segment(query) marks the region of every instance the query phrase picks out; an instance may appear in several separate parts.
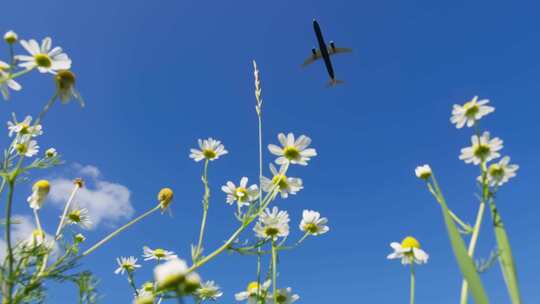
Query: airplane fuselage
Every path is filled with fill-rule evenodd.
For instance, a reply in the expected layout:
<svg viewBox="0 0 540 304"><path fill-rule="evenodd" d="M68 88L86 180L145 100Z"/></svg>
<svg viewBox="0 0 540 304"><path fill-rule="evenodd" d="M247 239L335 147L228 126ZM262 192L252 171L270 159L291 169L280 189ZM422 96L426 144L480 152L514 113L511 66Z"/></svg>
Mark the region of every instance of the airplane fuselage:
<svg viewBox="0 0 540 304"><path fill-rule="evenodd" d="M323 37L320 27L317 21L313 20L313 25L317 40L319 45L319 49L321 53L321 55L323 59L328 73L331 79L333 80L335 79L335 75L328 51L328 49Z"/></svg>

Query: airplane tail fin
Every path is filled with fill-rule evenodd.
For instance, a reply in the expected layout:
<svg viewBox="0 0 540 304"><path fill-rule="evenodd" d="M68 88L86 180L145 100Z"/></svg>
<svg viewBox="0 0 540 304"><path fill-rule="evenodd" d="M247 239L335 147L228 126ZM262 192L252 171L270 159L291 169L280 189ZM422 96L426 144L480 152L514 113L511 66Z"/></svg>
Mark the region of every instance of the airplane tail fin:
<svg viewBox="0 0 540 304"><path fill-rule="evenodd" d="M327 87L334 87L338 85L339 84L341 84L346 83L344 81L336 79L331 79L328 84Z"/></svg>

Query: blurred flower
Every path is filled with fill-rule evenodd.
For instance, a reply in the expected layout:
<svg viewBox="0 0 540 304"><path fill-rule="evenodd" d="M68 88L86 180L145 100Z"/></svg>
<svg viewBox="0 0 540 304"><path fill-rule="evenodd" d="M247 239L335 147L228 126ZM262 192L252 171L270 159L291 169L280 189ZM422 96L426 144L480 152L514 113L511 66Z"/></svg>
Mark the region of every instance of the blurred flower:
<svg viewBox="0 0 540 304"><path fill-rule="evenodd" d="M46 158L52 158L57 156L58 154L55 148L50 148L46 150L45 153Z"/></svg>
<svg viewBox="0 0 540 304"><path fill-rule="evenodd" d="M319 212L308 210L303 210L303 217L300 224L300 230L315 236L325 233L329 231L329 227L326 225L328 221L325 217L321 218Z"/></svg>
<svg viewBox="0 0 540 304"><path fill-rule="evenodd" d="M46 236L44 231L40 229L34 229L28 239L25 241L23 245L31 248L38 247L42 245L49 245L45 243L45 238Z"/></svg>
<svg viewBox="0 0 540 304"><path fill-rule="evenodd" d="M453 107L451 119L450 119L453 124L456 124L456 128L460 129L464 126L471 127L479 120L484 116L494 111L495 107L487 106L490 100L484 99L477 102L478 96L475 96L473 99L463 105L454 105Z"/></svg>
<svg viewBox="0 0 540 304"><path fill-rule="evenodd" d="M74 238L75 242L80 243L84 242L86 239L86 238L83 234L79 233L74 236Z"/></svg>
<svg viewBox="0 0 540 304"><path fill-rule="evenodd" d="M51 50L52 45L52 41L50 37L47 37L42 40L41 47L36 40L32 39L28 41L24 40L21 40L21 44L31 56L21 55L16 56L16 59L22 62L18 65L27 69L31 69L37 67L41 73L50 73L55 74L60 70L68 70L71 66L71 61L67 55L63 51L61 47L56 47Z"/></svg>
<svg viewBox="0 0 540 304"><path fill-rule="evenodd" d="M260 287L258 282L254 281L248 284L246 290L235 294L236 301L247 301L248 304L256 304L259 302L259 298L264 294L266 294L271 285L271 281L267 279Z"/></svg>
<svg viewBox="0 0 540 304"><path fill-rule="evenodd" d="M206 159L212 161L219 158L219 157L228 153L225 149L223 144L219 141L212 138L209 138L204 140L198 139L198 143L200 150L194 149L190 149L191 153L189 157L193 159L197 162Z"/></svg>
<svg viewBox="0 0 540 304"><path fill-rule="evenodd" d="M18 35L13 31L11 29L4 34L4 37L3 37L6 43L11 44L15 43L18 39Z"/></svg>
<svg viewBox="0 0 540 304"><path fill-rule="evenodd" d="M4 99L4 100L8 100L10 96L10 92L9 91L10 89L16 91L18 91L22 89L21 85L17 82L15 80L11 79L9 74L7 71L9 70L10 66L6 63L2 61L0 61L0 91Z"/></svg>
<svg viewBox="0 0 540 304"><path fill-rule="evenodd" d="M497 137L490 139L490 132L485 131L480 138L476 135L471 136L472 146L461 149L461 154L458 159L464 160L466 164L467 163L472 163L476 165L480 164L482 162L487 162L494 159L499 157L501 155L497 152L503 148L503 141Z"/></svg>
<svg viewBox="0 0 540 304"><path fill-rule="evenodd" d="M248 177L242 177L238 188L233 182L229 181L221 188L223 192L227 193L226 203L232 204L236 201L241 208L244 205L249 205L250 202L255 201L258 197L259 192L257 184L252 185L248 187L247 185L248 181Z"/></svg>
<svg viewBox="0 0 540 304"><path fill-rule="evenodd" d="M135 298L132 303L135 304L153 304L154 302L154 297L153 293L145 292L139 292L139 295L135 297Z"/></svg>
<svg viewBox="0 0 540 304"><path fill-rule="evenodd" d="M71 210L67 213L66 219L68 224L77 225L85 229L89 229L91 227L92 223L88 214L88 210L86 208L78 209L80 208L75 208Z"/></svg>
<svg viewBox="0 0 540 304"><path fill-rule="evenodd" d="M82 107L84 107L85 103L75 86L76 78L73 72L66 70L60 70L55 77L56 84L58 96L62 103L67 103L73 99L77 100Z"/></svg>
<svg viewBox="0 0 540 304"><path fill-rule="evenodd" d="M119 267L113 272L116 274L123 274L127 271L129 273L130 273L141 267L141 265L137 264L137 260L135 257L131 256L129 257L121 257L116 259Z"/></svg>
<svg viewBox="0 0 540 304"><path fill-rule="evenodd" d="M302 180L299 178L288 177L285 175L286 167L285 165L282 165L278 171L273 164L270 164L270 170L273 175L272 179L269 179L263 176L261 181L261 185L262 189L266 192L270 192L276 185L282 198L287 198L289 194L295 194L302 189L303 189Z"/></svg>
<svg viewBox="0 0 540 304"><path fill-rule="evenodd" d="M283 147L272 144L268 145L268 148L272 154L279 156L275 162L281 165L287 163L303 165L305 166L310 159L312 157L317 155L316 150L312 148L307 149L311 142L310 138L304 135L299 136L295 141L294 133L290 133L286 136L282 133L278 134L278 139Z"/></svg>
<svg viewBox="0 0 540 304"><path fill-rule="evenodd" d="M193 293L198 289L201 287L201 279L199 275L195 272L189 272L185 277L185 279L182 285L181 285L183 293L185 294L189 294Z"/></svg>
<svg viewBox="0 0 540 304"><path fill-rule="evenodd" d="M40 124L33 125L31 124L32 120L32 116L26 116L24 120L20 122L18 122L14 114L12 116L12 121L7 122L9 133L9 138L14 134L18 136L25 136L36 137L43 134L42 127Z"/></svg>
<svg viewBox="0 0 540 304"><path fill-rule="evenodd" d="M420 243L414 238L410 236L404 238L401 244L396 242L391 243L390 246L393 248L394 252L388 255L387 259L401 259L402 264L410 264L414 262L418 264L424 264L428 262L429 255L420 248Z"/></svg>
<svg viewBox="0 0 540 304"><path fill-rule="evenodd" d="M515 164L509 164L511 157L505 156L497 163L492 164L488 167L487 172L487 178L488 184L492 187L496 186L500 186L509 181L509 179L514 177L518 174L516 173L519 168L519 166ZM482 182L482 178L481 176L477 178L479 182Z"/></svg>
<svg viewBox="0 0 540 304"><path fill-rule="evenodd" d="M416 167L415 172L416 176L421 179L426 180L427 180L431 177L432 173L432 171L429 165L425 164L426 165L418 166Z"/></svg>
<svg viewBox="0 0 540 304"><path fill-rule="evenodd" d="M188 268L186 262L180 259L176 258L177 259L172 259L162 264L157 265L154 269L154 276L158 289L162 290L177 286L179 284L184 281L187 273Z"/></svg>
<svg viewBox="0 0 540 304"><path fill-rule="evenodd" d="M262 238L270 238L275 240L279 237L284 237L288 236L289 232L289 217L287 211L279 211L277 207L273 207L272 211L268 208L260 215L258 221L255 226L254 229L257 237Z"/></svg>
<svg viewBox="0 0 540 304"><path fill-rule="evenodd" d="M278 289L277 292L276 301L274 301L274 299L273 295L269 294L268 297L268 303L271 304L291 304L295 302L300 298L299 295L293 293L291 288L289 287L282 289Z"/></svg>
<svg viewBox="0 0 540 304"><path fill-rule="evenodd" d="M32 193L27 199L31 208L37 210L41 208L50 190L50 183L46 180L42 179L35 182L32 188Z"/></svg>
<svg viewBox="0 0 540 304"><path fill-rule="evenodd" d="M143 256L145 261L151 260L155 260L159 261L164 260L177 259L178 257L174 253L174 252L166 250L160 248L154 249L154 250L144 245L143 250Z"/></svg>
<svg viewBox="0 0 540 304"><path fill-rule="evenodd" d="M38 153L39 151L39 147L37 143L37 141L33 140L28 141L28 137L24 136L16 140L13 145L10 152L12 153L16 151L19 155L27 157L32 157Z"/></svg>
<svg viewBox="0 0 540 304"><path fill-rule="evenodd" d="M200 287L195 291L195 295L202 300L210 300L214 301L216 300L223 295L223 293L218 285L216 285L214 281L207 281L202 283Z"/></svg>
<svg viewBox="0 0 540 304"><path fill-rule="evenodd" d="M166 210L170 204L174 196L174 193L172 189L165 187L167 188L162 188L159 192L157 197L162 211Z"/></svg>

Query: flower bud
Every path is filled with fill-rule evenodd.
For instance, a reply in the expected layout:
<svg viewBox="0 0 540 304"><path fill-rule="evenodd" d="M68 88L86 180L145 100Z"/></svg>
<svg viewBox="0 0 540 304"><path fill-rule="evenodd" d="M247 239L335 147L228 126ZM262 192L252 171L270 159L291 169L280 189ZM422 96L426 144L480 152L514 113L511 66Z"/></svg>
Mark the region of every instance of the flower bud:
<svg viewBox="0 0 540 304"><path fill-rule="evenodd" d="M415 172L416 176L421 179L426 180L428 180L432 175L432 171L429 165L425 164L427 165L424 165L416 167Z"/></svg>
<svg viewBox="0 0 540 304"><path fill-rule="evenodd" d="M178 288L185 279L186 274L188 268L186 262L180 259L172 259L159 265L154 268L154 276L158 291L159 290L164 290Z"/></svg>
<svg viewBox="0 0 540 304"><path fill-rule="evenodd" d="M11 30L7 32L6 32L4 36L4 39L6 43L11 44L15 43L18 39L18 35L13 31Z"/></svg>
<svg viewBox="0 0 540 304"><path fill-rule="evenodd" d="M33 191L30 197L29 196L27 200L29 203L31 208L36 210L41 208L45 199L47 196L50 190L50 183L46 180L43 179L38 181L33 185L32 190Z"/></svg>
<svg viewBox="0 0 540 304"><path fill-rule="evenodd" d="M77 187L82 188L84 187L84 180L81 178L76 178L73 182Z"/></svg>
<svg viewBox="0 0 540 304"><path fill-rule="evenodd" d="M83 234L79 233L74 236L74 239L76 243L81 243L85 241L86 239L86 238Z"/></svg>
<svg viewBox="0 0 540 304"><path fill-rule="evenodd" d="M45 153L46 158L52 158L57 156L58 154L55 148L50 148L46 150Z"/></svg>
<svg viewBox="0 0 540 304"><path fill-rule="evenodd" d="M161 207L161 209L162 211L167 209L173 198L174 194L171 188L162 188L158 194L158 201Z"/></svg>

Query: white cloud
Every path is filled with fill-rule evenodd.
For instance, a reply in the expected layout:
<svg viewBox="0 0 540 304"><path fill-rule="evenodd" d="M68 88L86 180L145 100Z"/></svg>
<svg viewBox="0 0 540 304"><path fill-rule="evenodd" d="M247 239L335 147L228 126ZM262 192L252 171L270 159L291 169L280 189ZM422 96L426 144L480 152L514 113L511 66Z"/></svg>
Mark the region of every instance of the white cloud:
<svg viewBox="0 0 540 304"><path fill-rule="evenodd" d="M96 166L75 164L73 168L74 173L73 178L58 178L51 180L51 190L49 196L49 200L58 208L63 209L74 187L73 179L80 176L84 181L84 187L79 189L73 201L74 206L88 209L90 219L92 222L91 230L101 223L112 225L120 220L129 218L133 215L134 210L130 200L130 192L128 188L121 184L104 180L98 168Z"/></svg>
<svg viewBox="0 0 540 304"><path fill-rule="evenodd" d="M18 243L31 237L32 233L36 228L34 223L32 217L23 215L14 215L12 218L12 228L11 232L12 236L12 246L15 247ZM4 239L0 239L0 260L4 260L6 252L6 243ZM52 253L53 257L57 255L59 249L56 243ZM47 233L45 239L50 241L55 238L51 235Z"/></svg>

